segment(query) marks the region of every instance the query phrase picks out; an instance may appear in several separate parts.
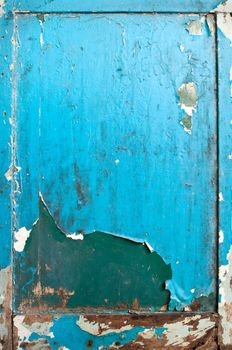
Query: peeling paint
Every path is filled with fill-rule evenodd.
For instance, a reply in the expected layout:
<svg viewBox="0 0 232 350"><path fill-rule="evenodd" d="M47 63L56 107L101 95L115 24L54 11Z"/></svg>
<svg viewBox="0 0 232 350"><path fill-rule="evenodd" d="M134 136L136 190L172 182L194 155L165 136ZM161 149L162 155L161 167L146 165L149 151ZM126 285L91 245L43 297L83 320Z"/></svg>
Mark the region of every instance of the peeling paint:
<svg viewBox="0 0 232 350"><path fill-rule="evenodd" d="M226 38L228 38L232 43L232 18L230 13L225 13L223 14L218 14L217 19L217 24L222 33L224 34Z"/></svg>
<svg viewBox="0 0 232 350"><path fill-rule="evenodd" d="M224 200L224 198L222 192L219 192L219 202L225 201Z"/></svg>
<svg viewBox="0 0 232 350"><path fill-rule="evenodd" d="M83 240L84 239L84 235L82 234L78 234L72 233L74 234L66 234L66 237L69 238L70 238L74 240Z"/></svg>
<svg viewBox="0 0 232 350"><path fill-rule="evenodd" d="M4 7L5 5L5 0L0 0L0 17L2 17L5 13Z"/></svg>
<svg viewBox="0 0 232 350"><path fill-rule="evenodd" d="M219 242L221 245L224 241L224 232L221 230L219 230Z"/></svg>
<svg viewBox="0 0 232 350"><path fill-rule="evenodd" d="M53 324L53 322L34 322L30 324L25 323L25 319L26 319L24 315L18 315L14 317L14 325L17 329L19 340L21 342L29 341L29 339L32 333L35 333L41 336L47 336L51 338L55 338L53 333L50 329L52 328Z"/></svg>
<svg viewBox="0 0 232 350"><path fill-rule="evenodd" d="M224 1L211 12L232 12L232 0L226 0L228 1Z"/></svg>
<svg viewBox="0 0 232 350"><path fill-rule="evenodd" d="M188 115L186 115L180 122L180 123L184 128L184 129L187 133L191 135L192 133L192 117Z"/></svg>
<svg viewBox="0 0 232 350"><path fill-rule="evenodd" d="M131 325L126 325L119 328L111 328L109 324L100 323L96 322L89 322L89 320L83 316L80 316L79 320L76 322L79 327L84 331L90 334L98 336L103 336L112 333L119 333L130 330L133 328Z"/></svg>
<svg viewBox="0 0 232 350"><path fill-rule="evenodd" d="M0 307L1 311L0 316L0 349L3 343L3 345L2 349L11 349L11 295L12 291L11 280L11 267L9 266L0 271Z"/></svg>
<svg viewBox="0 0 232 350"><path fill-rule="evenodd" d="M167 328L167 330L165 330L163 334L166 336L167 340L167 345L170 346L174 346L179 345L184 346L186 347L191 345L191 341L189 341L189 336L191 333L191 339L197 338L199 337L203 337L209 330L214 328L214 322L209 318L201 319L201 315L197 315L193 317L186 318L182 321L171 324L164 324L163 328ZM198 322L197 326L195 327L191 324L193 320L197 320Z"/></svg>
<svg viewBox="0 0 232 350"><path fill-rule="evenodd" d="M206 22L210 33L213 37L215 34L215 23L214 16L209 14L206 17Z"/></svg>
<svg viewBox="0 0 232 350"><path fill-rule="evenodd" d="M179 102L178 102L181 107L181 109L185 111L188 114L186 115L192 116L193 114L194 111L195 113L197 106L197 100L198 102L197 96L197 92L195 83L191 82L187 83L182 84L178 91L177 97L178 95L179 99Z"/></svg>
<svg viewBox="0 0 232 350"><path fill-rule="evenodd" d="M10 267L6 267L6 268L0 270L0 306L4 306L2 305L4 304L7 291L7 288L9 281Z"/></svg>
<svg viewBox="0 0 232 350"><path fill-rule="evenodd" d="M188 82L190 83L186 83L182 84L178 91L177 95L179 99L178 103L181 107L181 109L185 111L187 114L180 122L180 123L184 128L185 132L186 132L191 135L192 131L192 118L193 112L196 112L198 102L196 85L192 82Z"/></svg>
<svg viewBox="0 0 232 350"><path fill-rule="evenodd" d="M221 333L222 341L224 345L232 345L232 316L231 318L232 310L232 291L231 287L232 275L232 244L227 255L227 260L228 264L220 266L219 271L219 277L220 281L219 288L219 294L220 298L219 305L219 312L221 319Z"/></svg>
<svg viewBox="0 0 232 350"><path fill-rule="evenodd" d="M203 25L205 21L205 17L200 18L202 19L192 20L187 24L186 28L190 35L194 35L199 36L203 34Z"/></svg>
<svg viewBox="0 0 232 350"><path fill-rule="evenodd" d="M22 227L17 231L15 232L14 237L15 238L14 247L15 251L22 252L24 249L26 242L29 237L32 230L33 226L35 226L38 220L38 218L33 224L31 229L28 230L26 227Z"/></svg>
<svg viewBox="0 0 232 350"><path fill-rule="evenodd" d="M11 181L13 178L14 174L19 172L21 169L22 168L18 166L14 166L12 162L9 168L5 173L5 179L6 177L7 181Z"/></svg>
<svg viewBox="0 0 232 350"><path fill-rule="evenodd" d="M77 240L69 239L57 226L43 201L40 198L39 220L32 228L31 233L24 229L23 234L18 251L24 249L25 254L22 258L24 268L16 262L16 271L19 267L21 279L16 284L16 299L19 298L20 308L25 308L28 303L35 306L39 303L40 307L50 304L52 308L57 307L67 308L86 307L132 309L146 308L153 307L159 310L168 303L169 291L164 288L164 281L171 278L171 265L166 265L163 260L155 251L151 252L147 245L143 243L136 243L126 239L102 232L96 232L85 235L83 240ZM31 269L37 271L32 280ZM39 238L40 244L39 254L37 244ZM65 264L61 263L65 257ZM96 294L96 289L101 291Z"/></svg>

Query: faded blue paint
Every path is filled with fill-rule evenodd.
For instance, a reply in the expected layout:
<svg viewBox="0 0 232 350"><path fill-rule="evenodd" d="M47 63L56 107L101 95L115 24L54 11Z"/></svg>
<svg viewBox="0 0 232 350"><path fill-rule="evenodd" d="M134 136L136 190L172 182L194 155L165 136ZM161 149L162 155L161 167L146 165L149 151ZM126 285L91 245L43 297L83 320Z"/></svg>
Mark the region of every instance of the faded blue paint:
<svg viewBox="0 0 232 350"><path fill-rule="evenodd" d="M18 135L17 158L22 169L20 176L21 192L17 197L17 229L25 225L28 229L37 218L38 190L42 192L52 214L61 228L66 232L76 232L81 229L85 234L98 230L140 241L147 241L172 266L173 280L170 285L173 291L170 309L180 309L197 297L215 292L215 229L216 183L215 179L216 139L215 84L215 37L209 32L206 21L203 25L203 35L191 36L186 29L188 21L202 19L196 15L67 15L48 15L44 19L26 15L17 17L19 45L17 56L17 131ZM193 125L192 136L186 133L180 123L185 115L178 104L177 92L181 85L193 81L197 88L198 102L197 110L193 114Z"/></svg>
<svg viewBox="0 0 232 350"><path fill-rule="evenodd" d="M219 72L219 158L220 162L219 171L219 190L221 193L223 200L219 202L220 210L220 216L219 218L220 228L223 232L224 236L223 242L219 246L219 265L228 265L227 256L232 244L232 191L231 187L232 181L232 161L229 157L232 153L232 96L232 80L231 82L232 53L231 40L218 28L218 43L219 47L218 54L218 60L219 64L218 68Z"/></svg>
<svg viewBox="0 0 232 350"><path fill-rule="evenodd" d="M70 12L77 11L75 12L88 11L92 12L103 11L133 11L137 11L144 12L142 11L169 12L209 12L223 2L222 0L167 0L163 1L157 0L142 0L138 1L132 0L84 0L68 0L68 4L66 0L50 0L52 1L44 0L40 1L36 0L16 0L16 10L27 11L37 11L48 12L46 11Z"/></svg>

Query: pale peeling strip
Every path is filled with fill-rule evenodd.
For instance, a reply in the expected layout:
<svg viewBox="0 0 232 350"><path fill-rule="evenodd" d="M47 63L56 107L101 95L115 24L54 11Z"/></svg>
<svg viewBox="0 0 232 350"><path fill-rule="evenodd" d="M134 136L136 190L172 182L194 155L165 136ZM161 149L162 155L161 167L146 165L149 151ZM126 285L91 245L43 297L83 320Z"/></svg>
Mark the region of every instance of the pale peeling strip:
<svg viewBox="0 0 232 350"><path fill-rule="evenodd" d="M231 13L219 13L217 17L217 24L219 28L226 38L228 38L232 43L232 18L230 14Z"/></svg>
<svg viewBox="0 0 232 350"><path fill-rule="evenodd" d="M219 313L221 317L222 339L223 345L232 345L232 316L231 318L232 312L232 288L231 284L232 276L232 244L227 255L227 260L228 264L220 266L219 271L219 277L220 281L219 288L219 294L220 298L219 307Z"/></svg>
<svg viewBox="0 0 232 350"><path fill-rule="evenodd" d="M163 332L163 336L166 337L167 341L166 345L171 346L186 346L184 347L190 346L193 339L199 339L206 335L207 332L215 327L215 322L208 317L202 318L202 315L197 315L193 317L187 317L182 321L171 324L167 323L162 326L167 329ZM193 326L191 321L198 321L198 324Z"/></svg>
<svg viewBox="0 0 232 350"><path fill-rule="evenodd" d="M10 274L11 269L9 265L8 267L5 268L0 270L0 306L2 306L4 304L7 291L7 287L9 282Z"/></svg>
<svg viewBox="0 0 232 350"><path fill-rule="evenodd" d="M5 13L4 7L5 5L5 0L0 0L0 17L2 17Z"/></svg>
<svg viewBox="0 0 232 350"><path fill-rule="evenodd" d="M226 0L228 1L224 1L211 12L232 12L232 0Z"/></svg>
<svg viewBox="0 0 232 350"><path fill-rule="evenodd" d="M119 333L133 329L134 328L130 325L126 325L116 329L114 328L110 328L110 325L108 324L95 322L91 322L86 318L84 316L80 316L79 318L80 319L76 321L77 326L82 330L92 335L99 336L104 336L111 333Z"/></svg>
<svg viewBox="0 0 232 350"><path fill-rule="evenodd" d="M38 218L33 224L31 229L27 230L27 229L25 226L20 228L19 230L15 232L14 237L15 238L14 245L14 250L18 252L22 252L23 251L26 244L26 242L29 237L33 227L35 226L38 221Z"/></svg>
<svg viewBox="0 0 232 350"><path fill-rule="evenodd" d="M29 341L29 339L32 333L35 333L41 336L47 336L54 339L54 335L52 331L51 333L51 329L53 326L53 322L35 322L29 325L24 322L25 316L23 315L18 315L14 317L14 326L17 328L19 340L20 342L25 341Z"/></svg>

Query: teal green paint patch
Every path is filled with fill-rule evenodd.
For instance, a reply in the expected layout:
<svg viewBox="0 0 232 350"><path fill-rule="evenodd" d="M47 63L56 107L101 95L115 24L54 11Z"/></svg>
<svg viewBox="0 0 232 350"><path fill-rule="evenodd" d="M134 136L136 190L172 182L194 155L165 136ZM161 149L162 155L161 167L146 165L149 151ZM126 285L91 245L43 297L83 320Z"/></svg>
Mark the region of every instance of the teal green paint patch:
<svg viewBox="0 0 232 350"><path fill-rule="evenodd" d="M23 255L18 256L19 262L16 266L16 274L17 278L16 285L16 305L20 308L30 305L34 307L63 308L71 309L92 307L97 308L116 308L125 309L134 307L139 308L151 307L158 309L169 303L169 291L165 289L165 281L172 277L171 269L156 252L151 253L146 245L128 240L114 235L101 232L95 232L84 236L84 240L74 240L68 237L59 229L44 203L40 199L39 210L39 219L33 227L25 247ZM32 268L36 268L37 272L32 283Z"/></svg>

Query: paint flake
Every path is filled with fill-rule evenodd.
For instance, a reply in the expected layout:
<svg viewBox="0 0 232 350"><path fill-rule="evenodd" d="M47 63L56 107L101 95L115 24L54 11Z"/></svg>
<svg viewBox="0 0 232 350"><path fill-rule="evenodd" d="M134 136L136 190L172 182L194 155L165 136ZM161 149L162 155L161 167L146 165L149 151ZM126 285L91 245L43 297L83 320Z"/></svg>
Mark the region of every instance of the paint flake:
<svg viewBox="0 0 232 350"><path fill-rule="evenodd" d="M95 322L91 322L86 318L84 316L80 316L78 321L76 321L76 323L79 327L79 328L88 333L92 335L99 336L104 336L111 333L119 333L130 330L133 328L131 325L126 325L119 328L110 328L110 325L108 324Z"/></svg>
<svg viewBox="0 0 232 350"><path fill-rule="evenodd" d="M220 266L219 271L219 277L220 281L219 288L219 294L220 298L219 307L219 313L221 317L222 337L223 345L232 345L232 320L231 316L232 312L232 290L231 286L232 274L232 244L227 255L227 260L228 264Z"/></svg>
<svg viewBox="0 0 232 350"><path fill-rule="evenodd" d="M197 91L195 83L191 82L186 83L182 84L178 91L177 95L179 99L178 104L180 105L181 109L185 111L186 113L185 117L180 121L180 123L183 127L185 132L189 134L190 136L192 133L192 118L193 112L196 112L197 108L198 100L197 95Z"/></svg>
<svg viewBox="0 0 232 350"><path fill-rule="evenodd" d="M221 245L224 241L224 232L221 230L219 230L219 242Z"/></svg>
<svg viewBox="0 0 232 350"><path fill-rule="evenodd" d="M221 31L225 36L227 38L232 42L232 18L230 14L231 13L226 13L222 14L219 14L217 17L217 22L218 26Z"/></svg>
<svg viewBox="0 0 232 350"><path fill-rule="evenodd" d="M30 233L32 230L33 226L35 226L38 220L38 218L33 224L31 229L27 230L27 228L25 226L20 228L17 232L16 230L14 237L15 237L14 247L15 251L22 252L24 249L26 242L30 235Z"/></svg>
<svg viewBox="0 0 232 350"><path fill-rule="evenodd" d="M224 201L223 195L221 191L219 194L219 200L220 202Z"/></svg>
<svg viewBox="0 0 232 350"><path fill-rule="evenodd" d="M33 333L35 333L42 336L47 336L51 338L55 338L53 333L50 329L52 328L53 324L53 322L34 322L31 324L27 324L25 321L25 316L23 315L16 315L14 319L14 325L18 330L18 334L20 342L25 341L29 341L30 337Z"/></svg>
<svg viewBox="0 0 232 350"><path fill-rule="evenodd" d="M204 319L199 315L192 317L187 317L182 321L171 324L166 323L162 326L167 329L163 333L167 340L166 346L178 346L178 345L187 347L191 345L191 340L200 338L204 336L210 329L214 328L214 323L209 317ZM197 326L195 327L191 324L193 320L198 320Z"/></svg>
<svg viewBox="0 0 232 350"><path fill-rule="evenodd" d="M203 34L203 30L202 32L204 21L205 23L205 19L203 16L201 19L193 20L189 21L186 28L190 35L199 36Z"/></svg>
<svg viewBox="0 0 232 350"><path fill-rule="evenodd" d="M12 162L9 168L5 173L5 175L4 173L6 179L8 180L6 181L11 181L13 178L14 174L19 172L21 169L22 168L18 166L14 166Z"/></svg>

